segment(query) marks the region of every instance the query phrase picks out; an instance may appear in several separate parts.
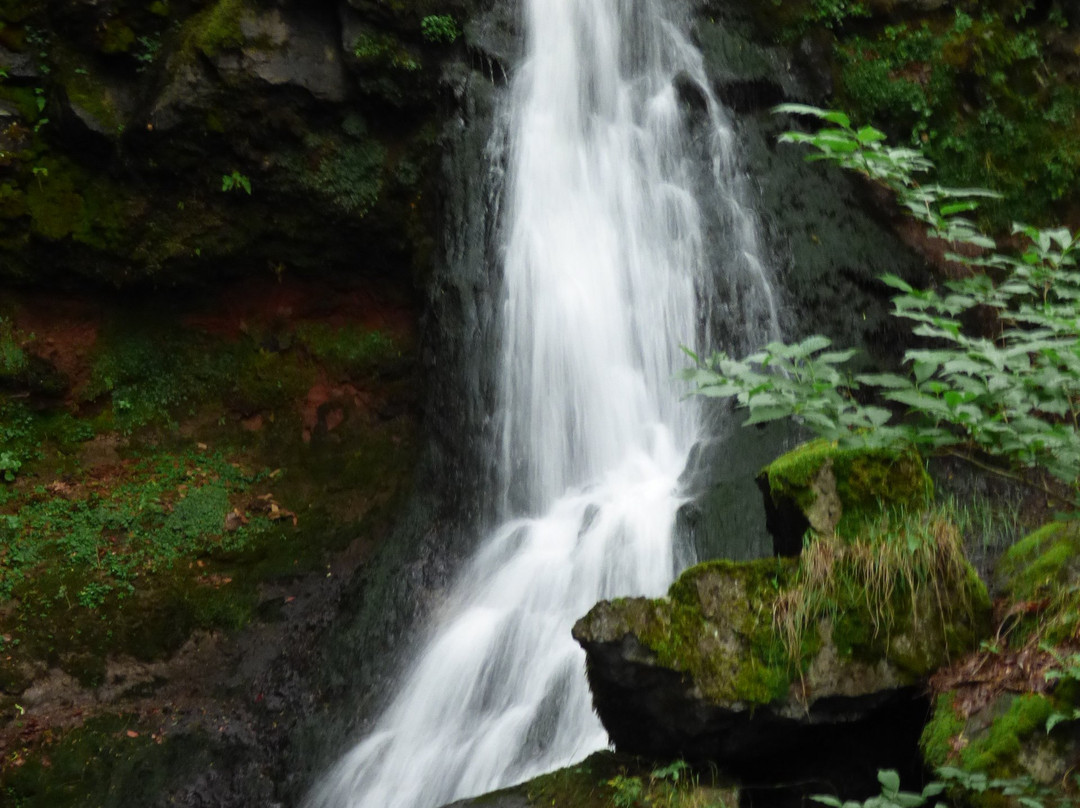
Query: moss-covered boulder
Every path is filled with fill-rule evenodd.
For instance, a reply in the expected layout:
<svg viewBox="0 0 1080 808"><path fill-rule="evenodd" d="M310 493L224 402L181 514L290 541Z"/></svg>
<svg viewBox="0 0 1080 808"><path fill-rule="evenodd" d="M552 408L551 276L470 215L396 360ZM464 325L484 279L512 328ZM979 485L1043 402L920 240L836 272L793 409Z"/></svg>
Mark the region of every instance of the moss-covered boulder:
<svg viewBox="0 0 1080 808"><path fill-rule="evenodd" d="M852 536L868 518L873 518L885 508L921 508L932 493L933 486L920 457L914 450L848 448L820 439L802 445L778 458L764 468L758 476L758 484L764 496L767 518L777 555L797 555L802 547L802 538L808 528L821 537L835 533Z"/></svg>
<svg viewBox="0 0 1080 808"><path fill-rule="evenodd" d="M1080 657L1077 641L1080 636L1080 522L1053 522L1035 531L1011 547L998 565L998 582L1002 595L1002 621L995 641L939 678L933 714L919 741L926 761L931 767L950 766L992 780L1016 780L1021 793L1005 795L1000 787L970 797L979 806L1016 806L1022 796L1033 796L1039 788L1061 788L1080 757Z"/></svg>
<svg viewBox="0 0 1080 808"><path fill-rule="evenodd" d="M987 629L990 605L984 585L963 557L956 529L936 514L891 521L884 517L851 541L835 539L816 541L800 560L772 559L741 563L715 560L689 569L672 586L666 599L633 598L600 603L574 627L574 636L586 650L595 706L618 749L638 754L714 761L735 771L757 768L763 759L776 761L780 750L819 748L839 760L845 747L885 715L893 722L898 703L910 704L913 691L930 673L974 647Z"/></svg>

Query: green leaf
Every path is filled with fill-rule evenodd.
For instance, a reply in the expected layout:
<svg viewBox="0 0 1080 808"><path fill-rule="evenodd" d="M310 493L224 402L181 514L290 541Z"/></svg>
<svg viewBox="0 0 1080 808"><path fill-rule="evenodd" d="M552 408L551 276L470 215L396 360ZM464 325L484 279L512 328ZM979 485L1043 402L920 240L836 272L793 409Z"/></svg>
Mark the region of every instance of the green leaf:
<svg viewBox="0 0 1080 808"><path fill-rule="evenodd" d="M885 133L871 126L865 126L856 131L856 136L859 142L863 144L872 144L886 139Z"/></svg>
<svg viewBox="0 0 1080 808"><path fill-rule="evenodd" d="M756 407L751 410L750 417L745 420L742 425L747 426L779 420L792 416L792 408L784 406L767 406L765 407Z"/></svg>
<svg viewBox="0 0 1080 808"><path fill-rule="evenodd" d="M878 779L880 783L885 791L898 792L900 785L900 778L898 774L895 770L880 770L878 773Z"/></svg>
<svg viewBox="0 0 1080 808"><path fill-rule="evenodd" d="M824 109L808 105L793 103L785 103L773 107L771 111L774 114L784 114L809 115L846 128L850 126L850 120L846 114L838 111Z"/></svg>

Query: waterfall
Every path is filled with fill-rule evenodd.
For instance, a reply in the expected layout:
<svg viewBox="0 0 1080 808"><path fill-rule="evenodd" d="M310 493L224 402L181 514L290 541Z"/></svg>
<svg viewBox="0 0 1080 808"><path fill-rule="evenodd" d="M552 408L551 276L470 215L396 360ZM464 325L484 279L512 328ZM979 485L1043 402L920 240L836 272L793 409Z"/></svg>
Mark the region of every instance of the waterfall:
<svg viewBox="0 0 1080 808"><path fill-rule="evenodd" d="M698 309L719 270L740 275L742 317L775 334L776 314L768 276L759 261L753 217L740 206L730 125L708 88L700 56L683 34L687 23L672 0L524 0L528 56L512 81L509 173L504 224L500 463L505 520L463 570L395 698L369 735L336 766L308 800L310 808L429 808L516 782L573 761L607 745L607 736L593 713L583 668L584 655L569 636L572 624L598 600L623 595L661 595L677 571L672 525L681 501L677 481L698 431L696 405L684 400L673 375L686 364L678 345L703 341L707 319ZM690 83L705 102L710 210L719 212L732 245L728 268L707 266L705 209L697 200L702 171L701 144L692 144L678 87Z"/></svg>

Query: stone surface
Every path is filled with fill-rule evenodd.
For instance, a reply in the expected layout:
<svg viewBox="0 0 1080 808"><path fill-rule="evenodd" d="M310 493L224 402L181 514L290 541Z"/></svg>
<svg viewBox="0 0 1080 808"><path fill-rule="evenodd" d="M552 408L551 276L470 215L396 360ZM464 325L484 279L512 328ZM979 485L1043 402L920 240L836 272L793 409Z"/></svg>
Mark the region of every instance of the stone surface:
<svg viewBox="0 0 1080 808"><path fill-rule="evenodd" d="M654 600L635 598L600 603L574 626L574 636L586 650L588 674L597 711L619 750L661 759L676 757L713 762L736 773L758 773L781 760L818 749L817 765L838 765L848 744L867 744L884 722L899 721L928 674L976 643L988 603L983 590L974 615L962 608L945 615L930 597L897 598L894 608L900 613L886 636L856 625L873 621L868 600L861 595L838 607L838 616L815 618L804 634L794 659L773 617L799 578L794 560L763 560L754 562L710 562L690 569L673 585L667 598ZM969 578L966 585L978 589L977 579ZM962 588L954 580L941 586Z"/></svg>

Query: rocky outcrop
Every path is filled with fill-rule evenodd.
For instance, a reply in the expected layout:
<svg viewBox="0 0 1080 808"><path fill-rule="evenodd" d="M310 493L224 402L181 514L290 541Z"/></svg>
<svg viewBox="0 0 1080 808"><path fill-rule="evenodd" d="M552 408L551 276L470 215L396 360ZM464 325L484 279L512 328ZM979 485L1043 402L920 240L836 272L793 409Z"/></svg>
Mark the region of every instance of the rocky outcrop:
<svg viewBox="0 0 1080 808"><path fill-rule="evenodd" d="M856 533L885 508L921 508L933 492L933 485L918 454L913 450L868 450L864 448L845 448L823 440L814 440L786 453L765 466L757 477L757 484L764 497L767 523L778 555L797 555L802 551L804 533L809 529L815 536L829 536L836 532L849 537Z"/></svg>
<svg viewBox="0 0 1080 808"><path fill-rule="evenodd" d="M426 4L263 3L253 0L216 0L210 3L153 3L147 10L114 3L63 5L23 2L0 12L0 236L0 282L36 283L46 276L66 286L90 279L111 286L191 284L259 271L360 275L405 287L431 267L440 131L455 102L444 81L470 59L464 36L433 38L422 33ZM473 4L453 0L437 8L451 32L459 32Z"/></svg>
<svg viewBox="0 0 1080 808"><path fill-rule="evenodd" d="M795 561L765 560L754 562L708 562L684 573L663 600L629 599L600 603L574 627L574 636L586 650L595 706L618 749L659 759L675 757L714 762L726 769L757 774L772 764L782 771L799 749L836 750L862 736L900 704L910 703L915 688L929 673L971 647L980 635L988 607L985 592L974 576L947 582L955 602L936 602L927 591L887 597L888 604L854 593L836 609L809 610L801 628L784 619L816 596L800 584L808 574ZM896 608L891 626L875 625L874 609ZM832 560L839 574L853 574L840 555Z"/></svg>
<svg viewBox="0 0 1080 808"><path fill-rule="evenodd" d="M759 478L773 512L782 508L801 518L795 558L707 562L684 572L662 599L632 598L600 603L574 626L574 636L585 649L595 707L618 749L659 759L682 757L750 777L796 777L829 771L842 780L853 773L851 758L863 761L872 786L875 760L883 765L889 753L878 744L882 737L913 747L927 708L913 707L928 676L973 648L988 630L990 606L985 587L964 556L960 534L945 512L924 509L931 485L915 454L839 448L820 441L804 445L768 465Z"/></svg>
<svg viewBox="0 0 1080 808"><path fill-rule="evenodd" d="M1075 523L1050 523L1009 548L998 567L1002 621L993 642L934 678L936 697L932 716L919 741L928 766L953 766L972 776L1014 781L1014 788L1006 794L1001 786L969 795L969 801L978 806L1019 806L1023 797L1037 797L1040 788L1061 788L1080 759L1080 670L1077 640L1080 630L1077 594L1080 579L1080 526Z"/></svg>

